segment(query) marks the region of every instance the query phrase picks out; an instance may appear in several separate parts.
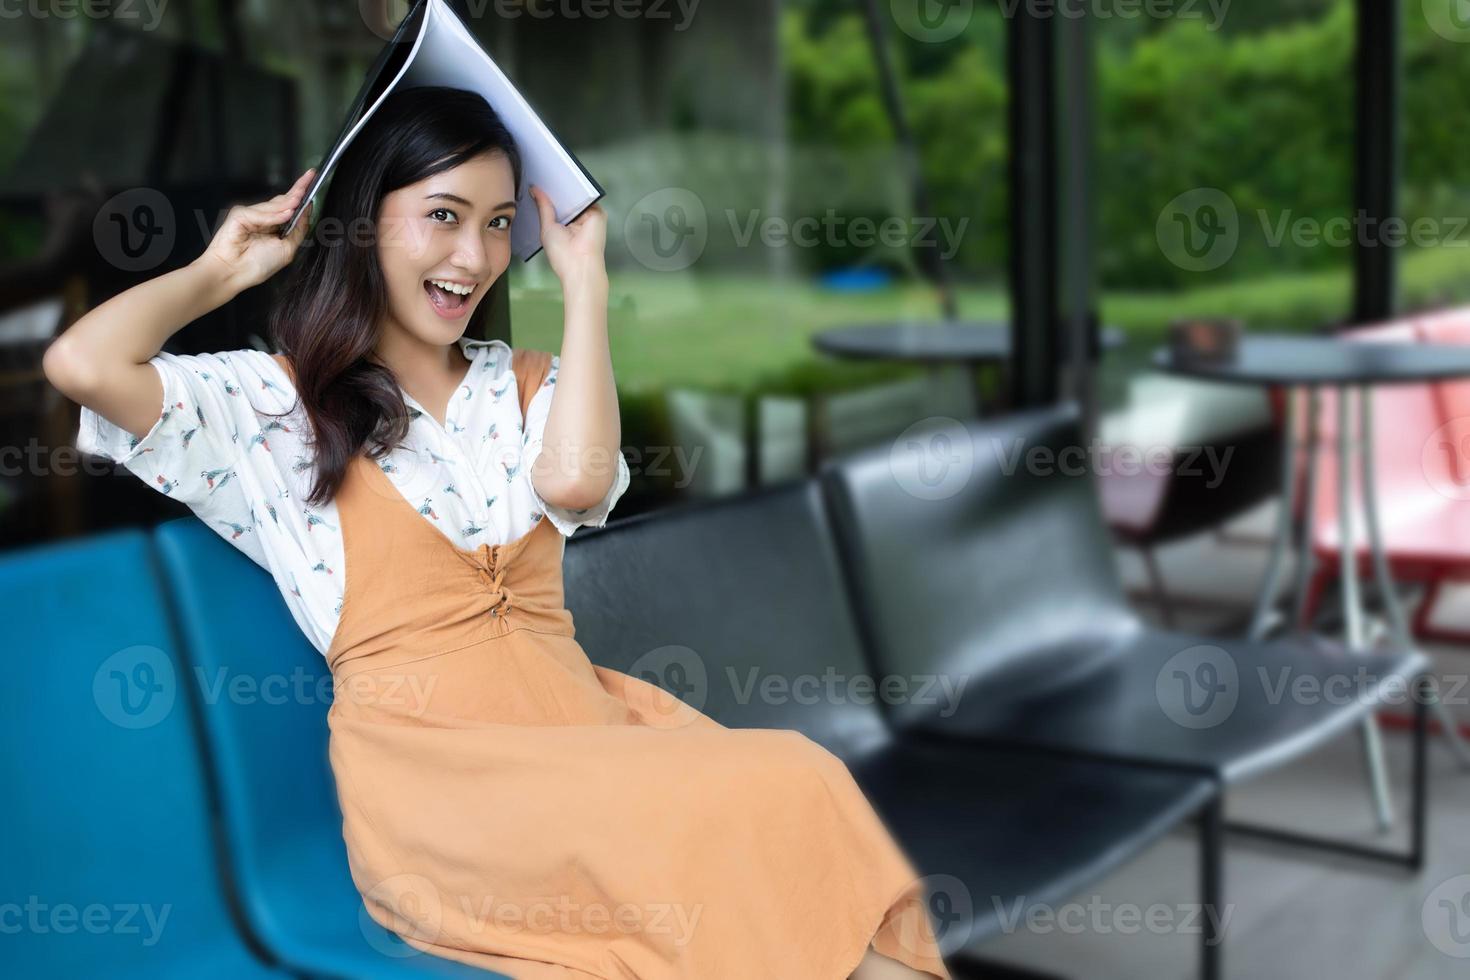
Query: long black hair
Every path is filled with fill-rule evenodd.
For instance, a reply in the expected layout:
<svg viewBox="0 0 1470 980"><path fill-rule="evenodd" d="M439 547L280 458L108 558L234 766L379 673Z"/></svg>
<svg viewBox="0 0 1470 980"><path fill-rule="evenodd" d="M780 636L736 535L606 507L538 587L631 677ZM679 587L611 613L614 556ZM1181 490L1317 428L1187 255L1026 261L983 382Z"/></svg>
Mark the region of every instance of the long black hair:
<svg viewBox="0 0 1470 980"><path fill-rule="evenodd" d="M292 266L290 277L269 321L270 340L289 359L292 378L312 429L316 476L306 502L319 506L336 496L352 458L365 450L375 459L388 452L407 436L409 417L400 389L388 368L368 358L376 347L381 320L387 308L387 288L377 254L377 226L384 195L454 167L486 152L503 154L510 163L518 198L522 179L522 161L513 137L488 102L475 92L443 87L419 87L398 90L386 99L340 157L320 208ZM480 335L489 304L482 301L466 327L467 336Z"/></svg>

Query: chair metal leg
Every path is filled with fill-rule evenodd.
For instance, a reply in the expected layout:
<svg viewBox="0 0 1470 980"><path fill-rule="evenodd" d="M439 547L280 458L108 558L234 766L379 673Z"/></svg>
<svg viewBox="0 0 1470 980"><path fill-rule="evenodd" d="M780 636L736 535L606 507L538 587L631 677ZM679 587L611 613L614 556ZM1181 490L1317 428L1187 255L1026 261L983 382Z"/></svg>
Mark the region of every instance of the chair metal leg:
<svg viewBox="0 0 1470 980"><path fill-rule="evenodd" d="M1173 601L1169 594L1152 546L1145 544L1140 546L1140 551L1150 583L1151 589L1159 608L1162 621L1166 627L1173 628L1176 624L1176 616Z"/></svg>
<svg viewBox="0 0 1470 980"><path fill-rule="evenodd" d="M1414 702L1414 723L1412 755L1412 804L1410 850L1410 867L1417 871L1424 867L1427 849L1428 797L1427 745L1428 735L1428 716L1430 704L1443 708L1437 697L1432 678L1423 676L1417 679L1417 696Z"/></svg>
<svg viewBox="0 0 1470 980"><path fill-rule="evenodd" d="M1300 521L1293 521L1298 538L1298 549L1294 588L1294 608L1291 623L1294 628L1305 628L1309 605L1314 597L1311 590L1315 569L1313 549L1313 527L1312 514L1317 492L1320 394L1315 384L1308 389L1307 429L1304 464L1304 480L1302 489L1303 515Z"/></svg>
<svg viewBox="0 0 1470 980"><path fill-rule="evenodd" d="M1411 765L1410 836L1408 848L1404 851L1392 850L1243 822L1227 821L1224 826L1228 833L1294 846L1306 847L1352 857L1393 864L1414 871L1422 870L1426 860L1428 808L1427 748L1429 711L1434 701L1432 679L1426 674L1412 680L1411 689L1416 692L1414 700L1414 722Z"/></svg>
<svg viewBox="0 0 1470 980"><path fill-rule="evenodd" d="M1219 928L1223 911L1223 851L1224 841L1223 794L1217 794L1201 813L1199 832L1201 909L1203 920L1200 971L1201 980L1217 980L1221 977L1222 945L1224 937Z"/></svg>
<svg viewBox="0 0 1470 980"><path fill-rule="evenodd" d="M1275 619L1275 607L1282 583L1284 561L1290 541L1295 504L1296 483L1294 469L1296 453L1299 444L1297 436L1297 412L1295 392L1289 386L1285 391L1285 408L1282 445L1280 503L1267 566L1248 632L1249 639L1257 641L1265 638Z"/></svg>
<svg viewBox="0 0 1470 980"><path fill-rule="evenodd" d="M1385 833L1391 829L1394 817L1390 790L1380 728L1375 715L1369 713L1360 725L1360 739L1379 831Z"/></svg>
<svg viewBox="0 0 1470 980"><path fill-rule="evenodd" d="M1363 608L1358 586L1356 551L1352 516L1353 486L1351 460L1355 442L1352 437L1353 419L1350 402L1355 387L1345 385L1338 387L1338 457L1337 474L1340 557L1340 580L1347 642L1350 652L1362 652L1364 643ZM1376 717L1370 712L1362 722L1362 737L1365 759L1379 830L1384 833L1391 828L1393 820L1392 802ZM1364 472L1373 464L1368 426L1359 434L1358 449L1362 452ZM1368 495L1365 487L1364 501L1366 513Z"/></svg>
<svg viewBox="0 0 1470 980"><path fill-rule="evenodd" d="M1414 646L1406 615L1391 577L1384 548L1378 515L1374 474L1371 460L1374 434L1371 389L1364 386L1360 398L1360 417L1362 452L1362 486L1366 525L1375 577L1395 644L1399 649L1412 650ZM1449 709L1435 696L1430 706L1441 724L1446 744L1462 769L1470 769L1470 751L1459 731L1457 723Z"/></svg>

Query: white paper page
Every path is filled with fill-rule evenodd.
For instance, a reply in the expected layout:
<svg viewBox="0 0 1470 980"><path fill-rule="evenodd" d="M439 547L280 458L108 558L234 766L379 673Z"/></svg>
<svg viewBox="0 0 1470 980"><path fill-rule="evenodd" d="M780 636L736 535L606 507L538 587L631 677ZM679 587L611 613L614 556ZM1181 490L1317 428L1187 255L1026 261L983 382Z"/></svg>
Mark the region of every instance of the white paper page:
<svg viewBox="0 0 1470 980"><path fill-rule="evenodd" d="M527 259L540 248L540 224L535 202L527 190L532 182L543 189L552 201L557 219L565 223L598 198L598 191L559 144L517 90L441 0L430 0L426 10L425 30L414 51L401 84L407 87L446 86L477 92L488 100L515 139L522 158L523 179L511 232L512 251L518 258Z"/></svg>

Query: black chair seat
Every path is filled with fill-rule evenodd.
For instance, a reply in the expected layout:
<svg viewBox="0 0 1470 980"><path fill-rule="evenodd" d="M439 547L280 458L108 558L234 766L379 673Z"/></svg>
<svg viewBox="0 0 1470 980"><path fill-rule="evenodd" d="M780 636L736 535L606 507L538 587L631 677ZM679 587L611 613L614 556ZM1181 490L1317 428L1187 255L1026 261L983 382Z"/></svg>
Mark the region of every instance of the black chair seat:
<svg viewBox="0 0 1470 980"><path fill-rule="evenodd" d="M943 677L959 695L944 703L898 703L892 710L896 727L1202 771L1230 781L1246 778L1311 750L1371 711L1381 683L1407 698L1408 681L1427 670L1430 662L1419 653L1359 654L1317 637L1262 643L1158 630L1148 626L1126 602L1091 474L1086 465L1077 406L1067 405L956 425L922 451L894 454L883 446L834 462L823 471L839 537L878 670L898 677ZM961 466L962 478L921 493L939 447Z"/></svg>
<svg viewBox="0 0 1470 980"><path fill-rule="evenodd" d="M1046 752L946 743L918 732L896 733L883 700L870 682L878 678L862 647L835 543L818 485L810 481L631 519L575 534L565 549L564 585L579 641L594 662L663 684L725 725L798 729L840 757L930 887L931 909L946 955L971 947L1000 932L1016 911L1065 900L1148 847L1215 799L1219 788L1207 775L1070 759ZM915 675L906 700L916 709L946 696Z"/></svg>
<svg viewBox="0 0 1470 980"><path fill-rule="evenodd" d="M1353 655L1339 644L1311 636L1261 643L1232 639L1219 646L1198 636L1157 630L1142 630L1117 645L1106 658L1086 657L1087 671L1005 700L961 696L948 717L931 716L917 726L919 730L1126 760L1201 769L1228 783L1246 779L1282 764L1325 743L1359 721L1382 696L1408 700L1411 679L1429 669L1429 659L1416 652Z"/></svg>
<svg viewBox="0 0 1470 980"><path fill-rule="evenodd" d="M1143 851L1205 806L1217 789L1208 777L1029 753L908 741L887 746L849 764L850 771L927 882L935 925L946 954L974 946L1023 922L1032 907L1056 906Z"/></svg>

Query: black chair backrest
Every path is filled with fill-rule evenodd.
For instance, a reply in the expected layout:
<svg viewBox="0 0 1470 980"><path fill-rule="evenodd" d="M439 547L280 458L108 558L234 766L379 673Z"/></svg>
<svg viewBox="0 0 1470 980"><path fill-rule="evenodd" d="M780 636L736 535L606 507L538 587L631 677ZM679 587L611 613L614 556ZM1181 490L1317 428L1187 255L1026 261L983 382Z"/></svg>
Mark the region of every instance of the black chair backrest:
<svg viewBox="0 0 1470 980"><path fill-rule="evenodd" d="M793 728L848 759L889 741L886 720L861 647L816 481L809 480L745 496L674 508L579 532L568 540L563 562L566 603L573 615L577 639L593 662L654 682L728 727Z"/></svg>
<svg viewBox="0 0 1470 980"><path fill-rule="evenodd" d="M932 426L909 430L894 442L824 465L822 478L876 671L908 677L939 676L975 710L975 702L1002 704L1078 677L1142 627L1125 602L1074 406L1022 412L993 420L935 420ZM893 705L897 723L904 726L932 715L932 707L919 701Z"/></svg>

